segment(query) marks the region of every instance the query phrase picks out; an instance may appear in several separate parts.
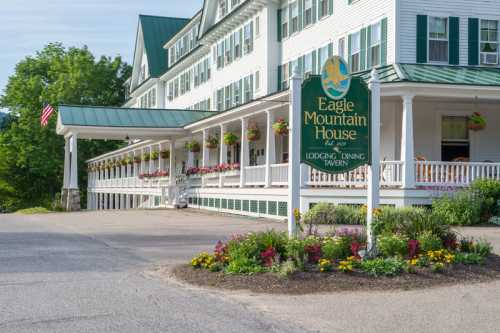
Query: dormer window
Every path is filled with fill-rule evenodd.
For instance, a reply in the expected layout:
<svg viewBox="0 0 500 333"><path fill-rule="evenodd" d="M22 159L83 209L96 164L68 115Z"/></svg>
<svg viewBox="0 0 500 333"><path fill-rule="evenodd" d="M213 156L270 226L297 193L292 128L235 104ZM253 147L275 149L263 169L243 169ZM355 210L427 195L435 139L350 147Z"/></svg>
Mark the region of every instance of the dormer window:
<svg viewBox="0 0 500 333"><path fill-rule="evenodd" d="M228 12L228 0L220 0L219 3L219 17L222 18L226 16Z"/></svg>
<svg viewBox="0 0 500 333"><path fill-rule="evenodd" d="M145 64L141 66L141 68L139 78L140 83L144 82L146 79L146 66Z"/></svg>

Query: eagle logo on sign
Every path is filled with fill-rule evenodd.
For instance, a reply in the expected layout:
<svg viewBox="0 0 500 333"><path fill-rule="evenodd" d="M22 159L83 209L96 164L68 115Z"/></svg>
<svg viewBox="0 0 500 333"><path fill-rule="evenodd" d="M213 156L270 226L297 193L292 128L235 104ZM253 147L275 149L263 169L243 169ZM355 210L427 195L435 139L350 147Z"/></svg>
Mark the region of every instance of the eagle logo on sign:
<svg viewBox="0 0 500 333"><path fill-rule="evenodd" d="M333 56L327 60L322 70L321 77L322 86L324 91L326 95L332 99L337 100L342 98L348 93L350 86L351 81L351 77L347 63L339 56Z"/></svg>

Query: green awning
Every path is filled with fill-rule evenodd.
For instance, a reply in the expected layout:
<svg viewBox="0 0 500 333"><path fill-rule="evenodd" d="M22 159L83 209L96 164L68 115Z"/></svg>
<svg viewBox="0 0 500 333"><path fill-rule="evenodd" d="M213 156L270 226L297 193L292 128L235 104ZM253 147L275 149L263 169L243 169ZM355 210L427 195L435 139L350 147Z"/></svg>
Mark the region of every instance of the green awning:
<svg viewBox="0 0 500 333"><path fill-rule="evenodd" d="M482 86L500 86L500 68L450 66L438 65L416 64L394 64L378 68L377 70L381 83L409 82L416 83L439 84L461 85ZM370 77L370 71L366 71L354 74L356 76L361 76L365 81L369 81Z"/></svg>
<svg viewBox="0 0 500 333"><path fill-rule="evenodd" d="M58 108L61 125L66 126L112 127L129 128L182 128L189 124L203 119L216 114L216 112L209 111L176 110L154 109L128 108L108 107L78 106L72 106L62 105Z"/></svg>

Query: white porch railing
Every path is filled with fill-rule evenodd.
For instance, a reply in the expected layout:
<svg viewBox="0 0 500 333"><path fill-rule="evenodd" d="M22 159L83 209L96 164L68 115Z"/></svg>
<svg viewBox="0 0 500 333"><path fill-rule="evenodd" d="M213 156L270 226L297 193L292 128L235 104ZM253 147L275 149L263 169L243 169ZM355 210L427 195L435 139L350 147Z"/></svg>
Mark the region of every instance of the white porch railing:
<svg viewBox="0 0 500 333"><path fill-rule="evenodd" d="M256 186L265 185L265 181L266 167L265 165L259 165L257 166L249 166L245 167L245 185Z"/></svg>
<svg viewBox="0 0 500 333"><path fill-rule="evenodd" d="M352 171L341 174L329 174L310 168L310 172L306 184L310 186L322 187L322 186L345 187L365 187L368 179L368 166L362 166ZM380 171L380 182L381 186L402 186L402 173L403 161L382 161Z"/></svg>
<svg viewBox="0 0 500 333"><path fill-rule="evenodd" d="M420 161L416 161L415 164L416 182L417 186L445 186L460 187L467 186L477 179L482 178L500 180L500 163L463 162Z"/></svg>
<svg viewBox="0 0 500 333"><path fill-rule="evenodd" d="M274 186L286 186L288 183L288 164L284 163L286 164L275 164L271 165L271 185Z"/></svg>

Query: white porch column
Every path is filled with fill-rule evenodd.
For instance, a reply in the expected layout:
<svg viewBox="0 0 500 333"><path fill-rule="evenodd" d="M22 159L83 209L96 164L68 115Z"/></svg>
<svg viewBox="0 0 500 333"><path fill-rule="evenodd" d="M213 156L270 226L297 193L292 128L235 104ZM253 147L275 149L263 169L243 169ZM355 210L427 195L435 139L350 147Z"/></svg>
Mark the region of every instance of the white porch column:
<svg viewBox="0 0 500 333"><path fill-rule="evenodd" d="M274 114L271 110L266 110L267 121L266 146L266 164L265 183L265 187L267 188L271 187L272 183L272 173L271 164L275 164L276 154L276 140L273 128L272 128L274 121Z"/></svg>
<svg viewBox="0 0 500 333"><path fill-rule="evenodd" d="M169 182L170 186L175 186L176 184L176 173L175 154L175 140L171 140L169 145L170 149L170 153L169 170Z"/></svg>
<svg viewBox="0 0 500 333"><path fill-rule="evenodd" d="M204 167L208 167L209 161L209 151L205 144L207 139L208 139L208 130L204 128L203 133L201 146L202 148L202 166Z"/></svg>
<svg viewBox="0 0 500 333"><path fill-rule="evenodd" d="M68 188L69 188L70 183L69 178L70 180L70 155L71 157L70 150L70 142L69 138L65 138L65 150L64 169L63 188L67 189Z"/></svg>
<svg viewBox="0 0 500 333"><path fill-rule="evenodd" d="M150 171L148 171L151 175L154 171L154 167L155 161L152 160L151 155L153 151L153 146L149 146L149 163L148 161L149 166L148 170Z"/></svg>
<svg viewBox="0 0 500 333"><path fill-rule="evenodd" d="M288 223L288 232L290 237L296 237L297 223L294 212L295 209L300 209L300 185L301 181L300 176L300 140L301 118L301 92L302 76L299 71L299 67L295 67L293 75L290 81L290 95L289 118L289 125L290 129L289 140L288 191L288 197L289 197L287 209Z"/></svg>
<svg viewBox="0 0 500 333"><path fill-rule="evenodd" d="M401 149L401 159L403 162L403 173L402 175L403 189L411 189L415 188L415 174L414 151L413 115L413 103L414 95L405 95L403 98L402 130Z"/></svg>
<svg viewBox="0 0 500 333"><path fill-rule="evenodd" d="M71 161L70 180L70 184L69 188L72 189L78 189L78 163L77 138L77 134L73 134L72 136L71 143Z"/></svg>
<svg viewBox="0 0 500 333"><path fill-rule="evenodd" d="M143 158L145 154L145 148L142 148L141 151L141 160L139 173L145 173L146 169L145 171L145 162Z"/></svg>
<svg viewBox="0 0 500 333"><path fill-rule="evenodd" d="M249 153L248 152L248 142L247 135L248 119L246 118L242 118L241 121L241 135L240 146L241 144L240 153L240 187L244 187L245 186L246 178L246 167L248 163L248 161L247 163Z"/></svg>
<svg viewBox="0 0 500 333"><path fill-rule="evenodd" d="M221 164L225 164L228 162L227 159L227 145L224 144L224 136L227 130L227 125L221 123L220 128L220 152L219 163ZM221 174L219 177L219 186L221 189L224 185L224 178Z"/></svg>

